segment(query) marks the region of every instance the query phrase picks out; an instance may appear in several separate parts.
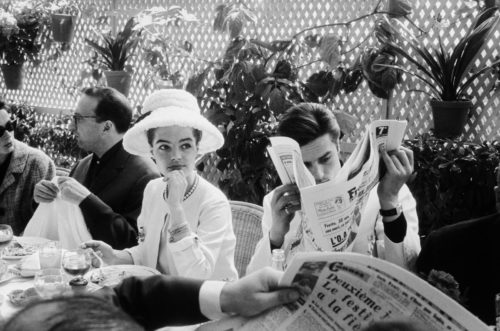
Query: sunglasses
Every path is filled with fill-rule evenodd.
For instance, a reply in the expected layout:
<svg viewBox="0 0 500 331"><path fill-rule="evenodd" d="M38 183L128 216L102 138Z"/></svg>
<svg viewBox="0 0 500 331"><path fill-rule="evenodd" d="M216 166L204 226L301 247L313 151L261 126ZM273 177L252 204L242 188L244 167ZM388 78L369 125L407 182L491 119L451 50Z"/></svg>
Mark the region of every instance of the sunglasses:
<svg viewBox="0 0 500 331"><path fill-rule="evenodd" d="M12 122L10 121L9 121L4 125L6 126L0 126L0 137L3 137L6 131L12 132L14 130L14 126Z"/></svg>

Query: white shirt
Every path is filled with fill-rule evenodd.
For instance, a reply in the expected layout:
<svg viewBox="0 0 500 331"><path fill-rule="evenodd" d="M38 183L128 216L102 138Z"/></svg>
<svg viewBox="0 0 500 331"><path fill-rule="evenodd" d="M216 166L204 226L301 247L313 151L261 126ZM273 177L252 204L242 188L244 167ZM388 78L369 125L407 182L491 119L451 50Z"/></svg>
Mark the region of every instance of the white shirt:
<svg viewBox="0 0 500 331"><path fill-rule="evenodd" d="M353 242L352 251L381 258L410 270L420 250L420 240L418 234L418 219L416 211L416 202L408 188L405 184L399 192L399 198L407 224L407 233L402 243L395 243L385 236L383 226L382 218L379 213L380 205L377 194L377 185L372 189L369 196L364 210L361 214L361 219L357 235ZM272 256L270 245L269 233L272 223L272 216L271 201L274 190L264 197L264 213L262 221L263 238L258 242L253 256L247 268L247 274L267 266L271 266ZM307 236L300 231L301 218L298 212L290 223L290 229L285 236L283 246L285 250L285 262L288 263L297 251L315 251L316 249Z"/></svg>

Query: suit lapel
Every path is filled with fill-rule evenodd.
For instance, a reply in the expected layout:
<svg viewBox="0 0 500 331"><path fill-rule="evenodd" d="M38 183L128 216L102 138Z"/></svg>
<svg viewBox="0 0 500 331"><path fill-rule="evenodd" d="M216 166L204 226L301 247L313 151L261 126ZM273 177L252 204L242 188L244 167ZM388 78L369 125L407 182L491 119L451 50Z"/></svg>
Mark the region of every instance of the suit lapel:
<svg viewBox="0 0 500 331"><path fill-rule="evenodd" d="M116 154L102 170L90 185L89 190L95 194L101 192L108 184L112 183L115 179L123 170L127 162L131 155L125 151L121 145L119 149Z"/></svg>
<svg viewBox="0 0 500 331"><path fill-rule="evenodd" d="M20 143L13 139L14 149L5 177L0 186L0 195L11 185L16 182L16 177L23 173L27 162L28 154L25 150L24 145Z"/></svg>

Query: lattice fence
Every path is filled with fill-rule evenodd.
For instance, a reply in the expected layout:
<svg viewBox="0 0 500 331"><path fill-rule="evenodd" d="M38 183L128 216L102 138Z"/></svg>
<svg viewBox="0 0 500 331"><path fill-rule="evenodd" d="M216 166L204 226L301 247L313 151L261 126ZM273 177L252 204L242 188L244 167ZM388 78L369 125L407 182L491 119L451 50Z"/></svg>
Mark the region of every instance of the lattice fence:
<svg viewBox="0 0 500 331"><path fill-rule="evenodd" d="M173 40L190 41L197 56L209 60L219 58L230 40L227 34L214 33L212 27L216 7L222 0L173 0L169 1L151 0L101 0L85 1L81 3L95 5L98 9L94 17L80 19L71 48L55 63L45 63L37 68L29 68L24 87L21 91L6 90L3 80L0 81L0 93L10 100L23 101L37 107L68 109L74 107L75 97L67 93L62 85L73 85L79 76L89 52L82 40L86 37L94 37L92 30L97 16L113 10L124 11L117 16L116 24L120 29L130 13L149 7L178 5L197 15L200 24L184 24L178 28L170 28L166 30ZM294 0L246 0L246 4L258 13L258 23L256 27L247 27L243 35L266 41L289 38L302 29L327 23L346 21L371 12L378 0L318 0L314 1ZM499 100L498 95L492 97L489 89L493 78L485 76L468 91L473 98L475 108L467 124L465 138L479 140L491 140L500 137ZM424 88L404 75L403 82L395 92L390 104L392 118L408 119L409 123L408 138L431 129L432 122L426 94L406 92L410 88ZM387 104L373 95L364 83L355 93L337 95L334 107L359 117L355 138L371 119L384 117ZM422 28L429 29L434 17L441 15L443 20L452 19L451 15L463 5L462 1L419 0L413 1L414 13L411 18ZM373 18L354 22L348 29L341 27L320 29L310 32L323 33L334 33L344 37L348 44L346 48L357 44L369 36L373 27ZM135 72L129 97L135 105L140 105L150 90L143 88L148 73L139 49L132 62ZM498 26L492 38L475 65L484 63L499 55L500 30ZM454 45L470 25L470 21L464 21L451 25L443 37L446 46ZM184 70L186 75L192 74L202 65L179 59L173 66ZM303 69L300 74L305 78L321 67L312 65ZM358 53L350 52L345 60L348 64L353 62ZM436 44L437 36L431 32L426 41L430 44ZM369 38L366 47L374 43L373 38Z"/></svg>

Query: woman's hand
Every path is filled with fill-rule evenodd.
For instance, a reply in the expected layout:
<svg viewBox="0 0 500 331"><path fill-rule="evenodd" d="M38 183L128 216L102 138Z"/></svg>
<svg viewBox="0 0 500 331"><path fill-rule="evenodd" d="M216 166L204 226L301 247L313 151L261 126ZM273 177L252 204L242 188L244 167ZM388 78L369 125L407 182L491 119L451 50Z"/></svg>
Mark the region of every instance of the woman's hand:
<svg viewBox="0 0 500 331"><path fill-rule="evenodd" d="M97 255L101 257L103 262L110 265L115 264L116 256L114 249L106 243L102 241L91 240L83 243L79 246L83 249L92 249ZM100 267L100 261L96 258L92 256L92 265L95 267Z"/></svg>
<svg viewBox="0 0 500 331"><path fill-rule="evenodd" d="M296 184L286 184L275 189L271 202L272 216L272 223L270 233L270 240L273 246L281 247L285 236L288 232L290 228L290 223L295 216L295 212L301 209L300 198L300 194Z"/></svg>
<svg viewBox="0 0 500 331"><path fill-rule="evenodd" d="M383 178L380 181L377 191L380 203L382 209L388 209L395 208L398 203L398 194L403 185L406 183L412 174L414 169L414 164L413 151L404 147L399 147L398 149L389 152L383 151L381 152L382 158L385 164L387 171Z"/></svg>
<svg viewBox="0 0 500 331"><path fill-rule="evenodd" d="M183 172L179 170L175 170L170 172L163 178L166 183L166 191L165 200L168 205L173 208L180 206L182 202L188 185L187 181Z"/></svg>

